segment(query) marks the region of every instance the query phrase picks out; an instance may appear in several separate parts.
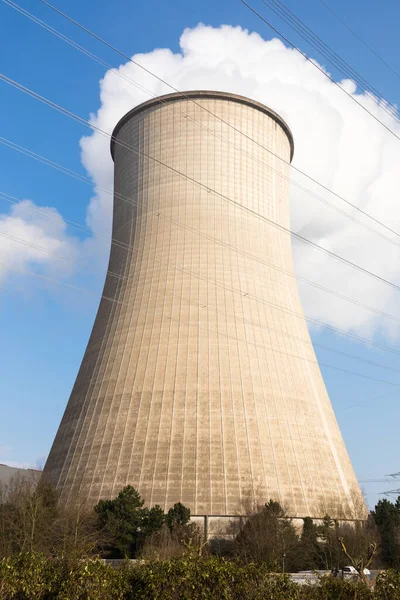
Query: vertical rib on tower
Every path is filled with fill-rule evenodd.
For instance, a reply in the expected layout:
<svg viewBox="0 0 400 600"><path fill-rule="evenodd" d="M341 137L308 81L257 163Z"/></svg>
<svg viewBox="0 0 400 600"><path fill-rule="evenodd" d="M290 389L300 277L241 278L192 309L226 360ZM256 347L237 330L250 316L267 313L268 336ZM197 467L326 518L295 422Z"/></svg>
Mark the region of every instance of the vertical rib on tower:
<svg viewBox="0 0 400 600"><path fill-rule="evenodd" d="M45 468L66 502L79 493L94 505L99 499L113 497L128 483L137 488L149 504L159 504L166 509L180 500L196 514L228 515L240 514L249 497L263 503L271 498L280 500L291 514L321 516L333 503L340 504L348 518L355 516L352 494L360 491L317 364L301 306L293 270L290 235L272 223L289 228L289 201L288 176L293 147L292 133L282 119L265 106L237 95L215 92L189 92L156 98L133 109L115 126L112 150L115 166L115 192L111 256L103 295L82 364Z"/></svg>

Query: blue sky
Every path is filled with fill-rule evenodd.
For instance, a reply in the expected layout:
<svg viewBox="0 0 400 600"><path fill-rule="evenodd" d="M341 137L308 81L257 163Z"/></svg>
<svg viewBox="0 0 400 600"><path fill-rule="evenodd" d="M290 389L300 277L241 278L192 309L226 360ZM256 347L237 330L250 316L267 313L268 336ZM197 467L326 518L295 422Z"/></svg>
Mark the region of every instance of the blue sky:
<svg viewBox="0 0 400 600"><path fill-rule="evenodd" d="M72 278L58 265L37 270L49 278L94 291L94 296L11 270L0 280L0 320L1 342L0 381L1 416L0 423L0 462L34 464L47 455L72 387L90 332L102 287L105 270L104 260L97 263L89 253L89 262L100 270L79 269ZM112 3L72 1L56 5L130 55L151 52L156 48L168 48L179 53L179 40L184 28L195 28L199 22L215 27L226 24L257 31L266 41L276 36L238 1L205 2L162 2L154 0L139 4L118 0ZM106 70L38 27L8 6L0 2L1 52L1 72L85 118L100 109L99 82ZM358 478L380 478L389 473L400 471L398 424L400 419L399 388L323 366L322 372ZM82 167L79 140L88 130L0 81L0 135L85 175L87 171ZM66 219L84 224L88 204L93 194L91 188L10 149L0 145L0 190L21 199L29 199L39 207L53 207ZM319 0L311 0L301 4L288 0L286 4L391 102L399 101L400 80L363 47L327 10ZM371 0L348 2L326 0L395 69L400 49L397 25L400 17L400 5L391 0L383 13ZM320 329L312 328L313 341L388 366L391 370L376 367L315 347L321 362L373 378L400 383L398 356ZM38 1L29 3L21 0L21 5L115 66L124 61L58 16ZM355 332L400 352L398 332L375 322L372 328L361 324ZM260 2L256 8L306 53L324 65L325 61ZM379 498L378 493L393 486L383 484L362 484L371 505ZM352 233L352 244L373 248L377 240ZM68 230L68 243L79 247L86 236L75 229ZM349 331L353 329L348 316L338 315L335 324ZM10 205L0 199L0 215L9 216ZM384 264L378 259L371 269L380 274ZM397 316L395 299L386 311ZM306 302L313 317L320 314L316 308ZM346 295L352 296L354 290L349 278ZM365 128L365 138L360 144L369 144L369 132ZM328 67L335 79L341 78L338 72ZM395 255L389 255L388 262L397 260ZM392 152L400 152L398 141ZM393 212L390 223L399 217ZM394 197L398 190L388 189ZM364 302L370 300L366 289Z"/></svg>

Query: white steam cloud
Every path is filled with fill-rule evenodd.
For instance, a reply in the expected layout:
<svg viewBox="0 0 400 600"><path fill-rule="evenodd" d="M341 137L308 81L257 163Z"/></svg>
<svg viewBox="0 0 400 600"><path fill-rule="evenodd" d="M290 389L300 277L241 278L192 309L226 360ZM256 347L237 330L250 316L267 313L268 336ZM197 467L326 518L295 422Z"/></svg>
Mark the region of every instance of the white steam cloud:
<svg viewBox="0 0 400 600"><path fill-rule="evenodd" d="M135 55L133 59L180 90L212 89L240 94L262 102L276 111L287 121L293 132L295 141L294 165L395 230L400 231L400 212L397 205L400 186L399 142L364 110L295 50L286 48L279 40L264 41L260 36L237 27L225 26L215 28L201 25L185 30L180 40L181 53L173 54L169 49L158 49L147 54ZM327 206L293 185L292 190L292 229L345 258L396 283L400 283L399 261L400 239L294 171L293 180L392 239L396 243L391 243ZM398 304L394 289L327 256L297 241L294 245L295 264L298 275L382 311L395 315ZM171 92L170 88L129 62L117 70L108 71L100 84L101 107L91 122L110 133L117 121L131 108L150 97L125 79L135 80L156 95ZM379 332L396 336L399 328L392 320L300 282L300 290L306 314L342 328L371 336ZM97 184L111 187L113 170L108 141L97 132L81 140L83 163ZM339 84L360 103L400 136L400 124L385 111L386 105L371 96L358 94L353 82L346 80ZM89 222L96 232L108 230L111 218L110 198L99 192L92 200L89 209Z"/></svg>
<svg viewBox="0 0 400 600"><path fill-rule="evenodd" d="M76 265L81 252L81 244L78 239L68 234L66 223L56 209L48 207L39 207L29 200L24 200L11 207L9 213L0 215L0 282L13 274L17 278L31 271L50 277L57 275L57 279L68 279L76 272Z"/></svg>
<svg viewBox="0 0 400 600"><path fill-rule="evenodd" d="M211 89L236 93L260 101L273 109L287 121L293 132L295 141L294 165L395 230L400 232L400 211L398 207L398 192L400 188L399 141L295 50L286 48L278 39L266 40L239 27L223 26L216 28L201 25L185 30L180 40L181 53L174 54L168 49L158 49L146 54L135 55L133 59L180 90ZM392 239L392 244L292 185L292 230L384 278L400 284L400 237L391 234L313 183L293 171L293 180ZM294 242L294 256L298 275L382 311L396 315L398 300L394 289L299 242ZM125 79L132 79L155 95L170 93L172 89L129 62L107 72L100 83L101 108L91 118L92 124L111 133L116 123L128 110L151 97ZM301 282L300 288L305 314L351 331L370 336L378 334L397 336L399 332L396 322ZM87 222L97 239L111 230L112 198L99 187L113 188L113 169L108 139L95 132L81 140L82 162L96 184L96 192L88 207ZM42 228L41 243L73 253L78 249L61 229L55 235L31 220L26 221L14 211L8 218L0 221L0 227L20 227L38 241L36 227ZM384 110L386 106L370 95L358 94L353 81L339 82L358 102L400 136L400 124ZM32 250L24 249L23 255L12 258L18 263L45 259Z"/></svg>

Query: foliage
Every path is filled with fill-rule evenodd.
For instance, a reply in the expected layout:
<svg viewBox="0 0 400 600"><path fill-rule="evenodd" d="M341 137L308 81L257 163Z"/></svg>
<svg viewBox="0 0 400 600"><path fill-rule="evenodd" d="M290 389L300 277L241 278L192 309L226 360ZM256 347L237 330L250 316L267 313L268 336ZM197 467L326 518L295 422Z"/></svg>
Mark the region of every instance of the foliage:
<svg viewBox="0 0 400 600"><path fill-rule="evenodd" d="M310 570L314 569L318 566L319 558L320 545L318 541L318 528L310 517L303 518L303 527L299 544L299 563L298 565L301 570Z"/></svg>
<svg viewBox="0 0 400 600"><path fill-rule="evenodd" d="M56 588L52 586L53 581L52 564L42 554L30 553L22 553L14 557L3 558L0 562L0 600L46 600L51 597Z"/></svg>
<svg viewBox="0 0 400 600"><path fill-rule="evenodd" d="M380 573L377 578L375 588L375 600L400 600L400 571L388 570L388 571Z"/></svg>
<svg viewBox="0 0 400 600"><path fill-rule="evenodd" d="M372 515L380 535L381 559L383 564L388 567L396 568L400 568L400 496L394 504L387 499L383 499L378 502Z"/></svg>
<svg viewBox="0 0 400 600"><path fill-rule="evenodd" d="M301 600L375 600L375 596L369 586L360 581L348 581L332 577L323 577L320 581L319 585L314 585L302 586L300 596Z"/></svg>
<svg viewBox="0 0 400 600"><path fill-rule="evenodd" d="M184 556L167 562L158 562L142 565L132 570L132 592L134 600L212 600L216 599L243 600L297 600L299 596L299 588L285 576L279 576L270 574L264 565L249 564L245 565L239 565L235 562L212 556L204 558Z"/></svg>
<svg viewBox="0 0 400 600"><path fill-rule="evenodd" d="M116 498L112 500L101 500L94 509L98 516L98 527L106 532L108 539L107 547L111 557L128 557L133 558L137 556L147 538L162 528L165 518L163 510L157 505L149 509L144 506L144 501L136 489L129 485L122 489Z"/></svg>
<svg viewBox="0 0 400 600"><path fill-rule="evenodd" d="M63 558L49 559L40 553L22 553L16 556L3 559L0 563L0 600L400 600L400 571L390 570L379 575L374 590L360 581L343 580L329 576L323 577L317 585L297 585L287 575L271 573L265 563L243 563L214 556L201 557L189 554L166 561L140 562L133 565L128 561L120 567L112 567L97 559L80 560Z"/></svg>
<svg viewBox="0 0 400 600"><path fill-rule="evenodd" d="M278 502L270 500L257 512L249 516L243 524L236 538L236 555L246 562L264 562L270 570L277 572L297 570L299 541L297 533L290 519L287 518L285 512Z"/></svg>
<svg viewBox="0 0 400 600"><path fill-rule="evenodd" d="M188 508L180 502L175 503L173 507L169 509L166 517L166 521L168 528L172 531L176 525L185 525L189 523L190 517L190 509Z"/></svg>
<svg viewBox="0 0 400 600"><path fill-rule="evenodd" d="M317 533L319 542L316 551L315 559L317 568L328 569L340 569L349 564L360 565L369 566L374 558L375 554L375 549L371 558L371 550L377 544L378 536L374 521L370 517L366 522L344 523L339 523L326 516L322 524L317 527ZM347 556L343 549L346 548Z"/></svg>
<svg viewBox="0 0 400 600"><path fill-rule="evenodd" d="M73 561L73 563L58 560L55 564L55 580L58 584L57 600L122 600L127 598L130 586L124 570L105 565L103 561L99 559L85 561Z"/></svg>
<svg viewBox="0 0 400 600"><path fill-rule="evenodd" d="M23 553L15 557L3 559L0 563L0 600L121 600L128 598L129 580L122 569L114 569L106 565L99 559L85 561L61 559L50 560L40 553Z"/></svg>
<svg viewBox="0 0 400 600"><path fill-rule="evenodd" d="M1 491L0 512L0 558L15 553L41 551L47 549L50 542L52 525L57 518L57 496L53 487L46 483L44 479L39 480L33 474L32 477L15 477L7 487L3 487Z"/></svg>

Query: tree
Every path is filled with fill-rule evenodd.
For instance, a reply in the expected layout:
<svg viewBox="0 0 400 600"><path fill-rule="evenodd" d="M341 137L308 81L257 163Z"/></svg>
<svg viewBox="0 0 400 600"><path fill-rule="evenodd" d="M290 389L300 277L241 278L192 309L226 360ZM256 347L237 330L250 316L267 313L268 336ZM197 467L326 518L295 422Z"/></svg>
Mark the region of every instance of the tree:
<svg viewBox="0 0 400 600"><path fill-rule="evenodd" d="M303 570L310 570L318 568L319 549L318 536L318 528L310 517L305 517L303 520L303 528L299 545L299 567Z"/></svg>
<svg viewBox="0 0 400 600"><path fill-rule="evenodd" d="M377 542L371 542L369 543L367 552L358 555L350 554L346 547L345 542L343 537L339 537L338 540L340 546L343 553L349 561L351 566L353 566L357 572L359 577L367 584L368 579L365 573L365 569L368 569L372 562L377 552Z"/></svg>
<svg viewBox="0 0 400 600"><path fill-rule="evenodd" d="M158 531L163 527L166 518L163 510L158 504L149 509L142 509L142 517L143 521L142 528L143 534L145 537L149 536Z"/></svg>
<svg viewBox="0 0 400 600"><path fill-rule="evenodd" d="M112 557L135 557L141 549L146 538L161 528L165 520L165 516L161 508L157 505L149 509L144 507L144 501L137 490L129 485L122 489L116 498L112 500L101 500L94 509L98 516L98 528L106 533L108 540L106 547Z"/></svg>
<svg viewBox="0 0 400 600"><path fill-rule="evenodd" d="M57 516L57 495L55 489L43 478L33 474L31 477L19 476L13 478L7 486L3 486L0 501L0 556L7 556L21 552L48 551L51 544L51 530Z"/></svg>
<svg viewBox="0 0 400 600"><path fill-rule="evenodd" d="M338 570L348 565L354 566L358 572L363 573L363 569L371 565L376 556L378 541L378 534L376 530L375 524L371 516L364 521L342 522L334 521L327 515L321 525L317 527L318 535L317 563L320 568Z"/></svg>
<svg viewBox="0 0 400 600"><path fill-rule="evenodd" d="M271 570L278 572L292 570L297 570L299 539L291 520L287 518L285 512L278 502L271 500L259 510L246 519L236 537L236 554L243 560L247 562L263 562Z"/></svg>
<svg viewBox="0 0 400 600"><path fill-rule="evenodd" d="M69 501L68 505L59 507L57 517L51 528L51 549L53 554L66 557L70 560L83 558L95 554L105 541L104 537L104 533L98 526L98 521L97 516L93 509L88 507L86 501L79 497Z"/></svg>
<svg viewBox="0 0 400 600"><path fill-rule="evenodd" d="M380 500L376 505L372 515L378 529L380 537L380 555L384 566L392 568L400 568L400 498L399 496L394 504L387 499Z"/></svg>
<svg viewBox="0 0 400 600"><path fill-rule="evenodd" d="M169 509L166 518L166 522L171 532L175 525L186 525L190 520L190 509L184 505L180 502L175 503L173 507Z"/></svg>

